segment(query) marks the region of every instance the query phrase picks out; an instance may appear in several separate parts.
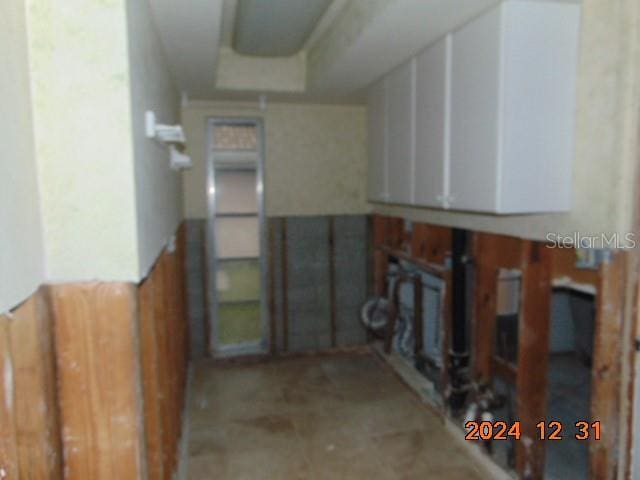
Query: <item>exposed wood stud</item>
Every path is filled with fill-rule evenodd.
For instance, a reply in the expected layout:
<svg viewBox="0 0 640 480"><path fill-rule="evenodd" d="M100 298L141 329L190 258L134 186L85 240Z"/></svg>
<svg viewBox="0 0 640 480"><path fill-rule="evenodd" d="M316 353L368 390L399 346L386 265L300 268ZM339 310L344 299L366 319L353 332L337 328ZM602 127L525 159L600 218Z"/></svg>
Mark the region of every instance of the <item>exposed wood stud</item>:
<svg viewBox="0 0 640 480"><path fill-rule="evenodd" d="M422 278L420 275L416 275L413 280L414 298L413 297L414 307L414 324L415 348L414 352L416 357L423 354L423 291Z"/></svg>
<svg viewBox="0 0 640 480"><path fill-rule="evenodd" d="M523 261L521 268L522 273L521 292L521 307L519 323L518 360L518 370L523 373L518 375L516 380L517 400L517 418L521 421L523 440L516 443L516 466L521 478L542 479L544 475L545 443L538 438L536 424L547 417L547 403L551 299L551 249L545 248L537 242L523 241L522 251ZM523 372L535 372L534 376Z"/></svg>
<svg viewBox="0 0 640 480"><path fill-rule="evenodd" d="M368 297L372 296L374 292L373 266L374 262L373 256L374 248L374 241L373 220L372 216L366 216L366 237L367 259L365 267L365 276L367 284L366 292ZM366 335L370 335L368 331Z"/></svg>
<svg viewBox="0 0 640 480"><path fill-rule="evenodd" d="M619 408L621 384L621 370L624 318L625 264L626 255L622 252L615 252L610 262L606 262L601 265L598 277L598 293L596 300L595 334L593 356L591 406L591 418L601 422L602 438L599 442L589 442L590 473L591 477L606 480L616 478L618 467L617 449L619 432L618 425L620 415Z"/></svg>
<svg viewBox="0 0 640 480"><path fill-rule="evenodd" d="M494 350L495 330L497 310L497 289L498 271L496 267L482 264L476 256L478 261L476 266L475 275L474 304L474 327L475 355L474 368L476 376L484 381L490 380L492 374L491 361Z"/></svg>
<svg viewBox="0 0 640 480"><path fill-rule="evenodd" d="M411 240L411 256L417 258L427 260L428 232L428 225L423 223L417 222L413 224L413 228Z"/></svg>
<svg viewBox="0 0 640 480"><path fill-rule="evenodd" d="M382 246L383 245L388 245L387 237L388 223L388 218L384 216L378 215L374 215L373 220L373 243L374 247Z"/></svg>
<svg viewBox="0 0 640 480"><path fill-rule="evenodd" d="M386 276L388 265L388 255L383 251L377 249L374 253L374 289L375 295L380 296L386 296Z"/></svg>

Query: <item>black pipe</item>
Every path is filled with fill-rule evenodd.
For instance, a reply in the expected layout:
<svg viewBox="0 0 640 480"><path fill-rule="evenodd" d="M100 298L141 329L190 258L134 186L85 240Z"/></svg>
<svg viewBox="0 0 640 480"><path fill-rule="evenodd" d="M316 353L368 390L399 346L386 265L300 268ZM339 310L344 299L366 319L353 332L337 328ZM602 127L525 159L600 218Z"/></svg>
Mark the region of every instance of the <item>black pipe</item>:
<svg viewBox="0 0 640 480"><path fill-rule="evenodd" d="M467 230L453 228L452 233L452 280L451 311L452 319L449 372L450 390L449 403L452 409L457 410L464 406L467 391L468 381L467 369L469 362L468 307L467 295L468 283L468 242L469 234Z"/></svg>

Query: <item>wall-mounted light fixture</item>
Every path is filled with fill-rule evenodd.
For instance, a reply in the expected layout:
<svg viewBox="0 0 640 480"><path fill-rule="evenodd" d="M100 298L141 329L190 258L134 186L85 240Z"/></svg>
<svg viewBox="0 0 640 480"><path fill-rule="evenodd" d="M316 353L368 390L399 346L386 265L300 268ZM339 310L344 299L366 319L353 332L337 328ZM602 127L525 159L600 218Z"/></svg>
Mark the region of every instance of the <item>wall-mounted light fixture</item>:
<svg viewBox="0 0 640 480"><path fill-rule="evenodd" d="M155 113L152 111L146 111L145 116L145 130L147 138L154 138L163 143L185 143L185 136L181 125L166 125L157 123Z"/></svg>
<svg viewBox="0 0 640 480"><path fill-rule="evenodd" d="M181 125L167 125L157 123L154 111L145 111L145 132L147 137L158 141L169 146L170 156L170 167L174 170L179 170L189 168L193 166L193 162L191 158L177 149L176 144L184 145L186 139Z"/></svg>

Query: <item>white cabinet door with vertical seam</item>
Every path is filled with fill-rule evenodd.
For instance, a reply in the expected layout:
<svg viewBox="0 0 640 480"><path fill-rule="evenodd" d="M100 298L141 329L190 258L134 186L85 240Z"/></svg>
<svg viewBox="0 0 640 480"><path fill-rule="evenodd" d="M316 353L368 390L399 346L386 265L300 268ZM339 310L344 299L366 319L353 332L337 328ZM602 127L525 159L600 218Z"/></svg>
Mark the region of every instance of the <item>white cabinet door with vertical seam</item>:
<svg viewBox="0 0 640 480"><path fill-rule="evenodd" d="M497 8L469 23L453 33L452 46L451 121L451 152L450 191L451 207L457 210L482 211L497 211L500 152L499 143L500 95L500 43L502 26L501 9Z"/></svg>
<svg viewBox="0 0 640 480"><path fill-rule="evenodd" d="M389 201L395 203L409 204L413 201L411 192L414 160L414 138L415 80L415 61L411 60L391 72L387 78L387 97L388 101L387 132L388 143L387 170Z"/></svg>
<svg viewBox="0 0 640 480"><path fill-rule="evenodd" d="M449 110L448 105L450 96L449 77L451 46L450 35L442 39L419 54L416 59L416 96L415 141L414 204L422 206L435 207L445 206L448 194L449 144Z"/></svg>
<svg viewBox="0 0 640 480"><path fill-rule="evenodd" d="M368 154L369 158L368 169L368 200L381 202L387 200L388 196L386 173L387 154L386 135L386 102L385 79L383 78L370 88L368 94L368 146L369 150Z"/></svg>

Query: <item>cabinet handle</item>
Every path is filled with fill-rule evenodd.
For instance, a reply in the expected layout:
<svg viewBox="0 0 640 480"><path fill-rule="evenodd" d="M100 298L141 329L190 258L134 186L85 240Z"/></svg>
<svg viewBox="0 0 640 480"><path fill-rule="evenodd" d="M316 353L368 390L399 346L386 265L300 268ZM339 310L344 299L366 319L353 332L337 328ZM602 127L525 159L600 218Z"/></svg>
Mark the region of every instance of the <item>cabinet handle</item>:
<svg viewBox="0 0 640 480"><path fill-rule="evenodd" d="M453 202L454 197L450 196L446 196L441 194L436 197L437 202L441 204L442 208L446 209L450 208L451 204L452 200Z"/></svg>

